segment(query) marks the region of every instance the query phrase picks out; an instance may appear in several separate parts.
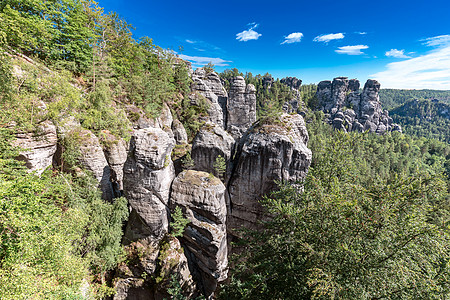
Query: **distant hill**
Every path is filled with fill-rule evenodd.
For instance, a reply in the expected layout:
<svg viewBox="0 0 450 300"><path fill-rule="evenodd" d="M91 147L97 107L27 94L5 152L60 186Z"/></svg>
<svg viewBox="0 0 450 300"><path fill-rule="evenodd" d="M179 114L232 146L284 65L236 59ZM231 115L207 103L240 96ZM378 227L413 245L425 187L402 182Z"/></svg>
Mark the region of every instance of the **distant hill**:
<svg viewBox="0 0 450 300"><path fill-rule="evenodd" d="M416 99L436 99L441 101L445 103L450 103L450 91L446 90L414 90L392 89L381 89L379 94L383 109L391 110L405 103L409 100Z"/></svg>
<svg viewBox="0 0 450 300"><path fill-rule="evenodd" d="M390 116L393 118L394 122L401 124L404 132L412 135L438 139L443 141L450 142L450 103L445 103L436 99L432 100L419 100L410 100L394 109L390 110ZM433 91L437 93L442 91Z"/></svg>

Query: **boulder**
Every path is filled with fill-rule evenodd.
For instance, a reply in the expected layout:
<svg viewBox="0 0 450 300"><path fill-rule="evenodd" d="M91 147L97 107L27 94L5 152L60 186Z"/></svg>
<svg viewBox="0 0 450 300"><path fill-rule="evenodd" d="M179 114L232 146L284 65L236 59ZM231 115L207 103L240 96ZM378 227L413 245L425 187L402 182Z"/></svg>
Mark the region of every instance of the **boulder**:
<svg viewBox="0 0 450 300"><path fill-rule="evenodd" d="M238 76L232 79L231 84L227 110L228 112L227 125L227 129L235 139L240 137L256 120L256 88L251 84L246 85L244 78L242 76Z"/></svg>
<svg viewBox="0 0 450 300"><path fill-rule="evenodd" d="M53 157L57 149L57 133L56 128L51 121L45 121L38 126L36 132L25 132L16 134L16 139L12 144L23 149L20 153L17 159L25 162L25 166L31 171L36 171L36 173L40 175L48 167L52 165Z"/></svg>
<svg viewBox="0 0 450 300"><path fill-rule="evenodd" d="M156 240L161 239L168 231L168 206L170 187L175 176L175 172L171 156L172 149L173 149L176 141L160 128L146 128L144 129L136 130L131 138L128 158L124 166L124 193L132 209L125 238L129 242L148 236ZM137 228L132 226L133 222L134 223L143 225Z"/></svg>
<svg viewBox="0 0 450 300"><path fill-rule="evenodd" d="M201 285L205 296L209 299L216 289L218 283L226 279L227 275L227 247L226 224L227 212L225 198L225 187L219 179L204 172L189 170L181 172L174 181L172 186L171 203L172 210L178 206L182 208L184 215L190 222L185 229L182 240L183 245L188 249L188 257L200 276Z"/></svg>
<svg viewBox="0 0 450 300"><path fill-rule="evenodd" d="M104 153L109 166L111 170L111 175L110 179L113 186L114 197L119 197L122 195L123 187L123 168L126 161L127 160L128 146L127 142L123 138L118 138L113 135L108 131L103 131L102 139L104 139L103 145L104 149Z"/></svg>

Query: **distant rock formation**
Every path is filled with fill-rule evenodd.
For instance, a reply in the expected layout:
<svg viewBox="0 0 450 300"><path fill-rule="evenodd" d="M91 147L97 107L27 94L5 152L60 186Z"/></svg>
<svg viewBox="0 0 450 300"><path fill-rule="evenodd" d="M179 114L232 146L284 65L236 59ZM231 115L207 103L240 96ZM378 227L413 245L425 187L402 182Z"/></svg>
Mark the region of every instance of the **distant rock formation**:
<svg viewBox="0 0 450 300"><path fill-rule="evenodd" d="M240 137L256 120L256 90L253 84L246 84L244 79L242 76L234 77L231 82L230 92L228 100L227 111L228 115L227 122L227 129L235 139Z"/></svg>
<svg viewBox="0 0 450 300"><path fill-rule="evenodd" d="M293 97L290 101L286 101L283 105L282 110L286 113L302 113L303 116L305 110L306 112L306 108L302 100L300 89L302 82L303 81L295 77L287 77L281 79L280 82L285 85L291 88L291 91L293 95Z"/></svg>
<svg viewBox="0 0 450 300"><path fill-rule="evenodd" d="M209 107L208 112L209 117L204 120L220 125L225 129L226 123L226 111L227 93L220 80L220 78L217 73L213 72L208 73L203 69L200 68L193 72L192 77L193 82L191 86L192 94L188 97L190 97L192 105L198 105L198 101L202 101L197 97L204 97L207 101Z"/></svg>
<svg viewBox="0 0 450 300"><path fill-rule="evenodd" d="M393 121L386 110L382 110L379 96L380 84L375 80L368 79L361 94L359 91L360 84L358 80L345 77L338 77L331 81L321 81L318 86L317 95L319 106L323 111L329 114L328 122L335 128L340 130L361 132L366 131L382 134L389 131L401 131L401 127L397 124L393 124Z"/></svg>

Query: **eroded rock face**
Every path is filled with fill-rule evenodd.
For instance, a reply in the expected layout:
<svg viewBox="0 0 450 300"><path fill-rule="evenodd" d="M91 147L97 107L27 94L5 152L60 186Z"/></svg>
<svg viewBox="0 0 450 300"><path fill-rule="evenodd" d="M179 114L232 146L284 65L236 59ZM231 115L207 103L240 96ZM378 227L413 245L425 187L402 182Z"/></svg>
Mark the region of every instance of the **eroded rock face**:
<svg viewBox="0 0 450 300"><path fill-rule="evenodd" d="M263 125L250 132L239 148L234 170L228 185L229 198L228 233L232 235L236 234L235 230L243 226L247 228L257 228L257 221L261 219L263 214L263 209L259 201L263 195L277 188L275 181L292 182L302 180L306 175L311 162L312 155L310 149L307 149L308 135L303 118L299 115L290 115L284 114L281 118L282 125Z"/></svg>
<svg viewBox="0 0 450 300"><path fill-rule="evenodd" d="M82 166L88 171L92 173L99 183L100 188L102 191L102 197L107 200L110 200L114 198L113 188L110 180L111 176L111 170L109 166L104 153L98 137L94 135L91 131L84 129L79 129L78 133L81 143L79 148L81 156L79 157L79 161Z"/></svg>
<svg viewBox="0 0 450 300"><path fill-rule="evenodd" d="M52 165L53 157L57 148L57 136L56 127L49 121L44 121L35 132L19 133L15 134L17 139L12 144L25 150L21 151L17 159L25 162L26 167L31 171L35 171L40 175L48 167Z"/></svg>
<svg viewBox="0 0 450 300"><path fill-rule="evenodd" d="M368 79L361 94L359 91L360 84L358 80L354 79L349 80L345 77L337 77L332 82L328 81L323 81L319 83L317 91L317 97L322 110L329 114L328 122L336 129L347 131L364 131L375 132L382 135L384 132L394 130L394 124L387 111L383 111L379 99L380 84L375 80Z"/></svg>
<svg viewBox="0 0 450 300"><path fill-rule="evenodd" d="M301 86L302 82L303 81L295 77L287 77L282 79L281 78L280 82L292 88L292 89L299 90Z"/></svg>
<svg viewBox="0 0 450 300"><path fill-rule="evenodd" d="M176 119L176 120L173 121L172 126L172 131L177 145L187 144L188 142L188 138L187 133L183 125L180 121Z"/></svg>
<svg viewBox="0 0 450 300"><path fill-rule="evenodd" d="M204 69L200 68L193 72L192 77L193 82L191 86L192 93L190 96L191 104L196 105L199 100L198 95L206 98L209 107L208 112L209 117L204 121L209 121L225 128L225 121L224 108L226 107L227 95L225 88L223 86L217 73L213 72L206 73Z"/></svg>
<svg viewBox="0 0 450 300"><path fill-rule="evenodd" d="M113 186L114 197L120 197L123 190L123 168L126 161L127 160L128 146L127 142L121 138L117 138L108 132L104 132L103 139L105 139L104 146L104 151L105 157L111 170L111 175L110 180Z"/></svg>
<svg viewBox="0 0 450 300"><path fill-rule="evenodd" d="M135 242L125 247L125 251L128 263L121 263L117 269L115 283L116 294L114 295L113 300L138 299L152 299L159 300L172 298L166 290L172 286L172 275L175 275L180 285L182 293L189 300L195 291L195 285L189 270L187 259L179 242L176 238L168 236L161 242L159 243L153 241L143 240ZM157 277L157 283L152 282Z"/></svg>
<svg viewBox="0 0 450 300"><path fill-rule="evenodd" d="M233 137L219 126L212 123L206 123L200 130L194 139L191 152L191 156L195 163L195 170L211 173L218 177L218 175L213 166L219 155L223 157L226 161L230 161L234 141Z"/></svg>
<svg viewBox="0 0 450 300"><path fill-rule="evenodd" d="M238 76L232 79L231 84L228 102L228 108L227 129L234 138L239 138L256 120L256 90L253 84L246 85L244 78L242 76Z"/></svg>
<svg viewBox="0 0 450 300"><path fill-rule="evenodd" d="M175 144L174 139L161 129L157 128L146 128L135 131L130 142L130 148L128 158L124 167L124 193L130 204L134 212L130 215L130 219L125 238L129 242L140 238L144 238L148 237L157 240L161 239L168 231L168 206L170 187L175 175L174 167L170 156ZM131 226L132 223L142 224L141 229Z"/></svg>
<svg viewBox="0 0 450 300"><path fill-rule="evenodd" d="M217 287L218 282L225 280L227 275L227 248L226 225L227 212L225 200L225 187L219 179L204 172L190 170L180 173L173 182L171 200L171 207L174 208L177 206L181 207L186 218L192 222L187 225L183 236L182 242L189 251L188 257L200 275L202 288L205 295L208 298L213 294Z"/></svg>

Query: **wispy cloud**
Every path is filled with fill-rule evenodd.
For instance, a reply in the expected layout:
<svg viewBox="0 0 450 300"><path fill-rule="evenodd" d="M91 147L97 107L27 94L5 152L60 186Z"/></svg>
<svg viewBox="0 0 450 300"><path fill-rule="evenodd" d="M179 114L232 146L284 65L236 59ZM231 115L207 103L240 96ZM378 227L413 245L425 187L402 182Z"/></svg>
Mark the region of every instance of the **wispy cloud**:
<svg viewBox="0 0 450 300"><path fill-rule="evenodd" d="M216 66L229 66L228 62L232 62L230 61L219 58L207 57L192 56L181 54L178 56L182 59L190 61L195 66L202 66L207 64L211 62L213 64Z"/></svg>
<svg viewBox="0 0 450 300"><path fill-rule="evenodd" d="M191 41L193 40L186 39L185 41L188 43L193 44L197 42L195 41Z"/></svg>
<svg viewBox="0 0 450 300"><path fill-rule="evenodd" d="M354 32L357 34L361 35L365 35L368 33L366 32Z"/></svg>
<svg viewBox="0 0 450 300"><path fill-rule="evenodd" d="M391 63L386 66L387 70L370 75L379 81L386 88L426 89L450 89L450 43L446 46L435 49L424 55L398 62ZM432 43L429 45L441 46L443 39L430 38L426 40Z"/></svg>
<svg viewBox="0 0 450 300"><path fill-rule="evenodd" d="M323 42L327 43L331 41L331 40L335 40L342 39L345 37L343 33L337 33L333 34L325 34L317 36L313 39L313 41L318 42Z"/></svg>
<svg viewBox="0 0 450 300"><path fill-rule="evenodd" d="M400 58L411 58L411 57L404 54L404 50L392 49L385 53L385 56L389 57Z"/></svg>
<svg viewBox="0 0 450 300"><path fill-rule="evenodd" d="M249 23L248 26L252 26L247 30L245 30L237 34L236 35L236 39L240 41L243 41L256 40L263 35L253 30L259 26L259 24L257 24L253 22L254 23Z"/></svg>
<svg viewBox="0 0 450 300"><path fill-rule="evenodd" d="M288 44L300 42L303 36L303 33L299 32L295 32L293 33L292 33L287 36L285 36L285 40L280 44Z"/></svg>
<svg viewBox="0 0 450 300"><path fill-rule="evenodd" d="M361 55L365 53L361 51L361 50L370 48L366 45L351 45L353 46L348 46L338 47L338 50L335 50L335 52L340 54L355 55Z"/></svg>
<svg viewBox="0 0 450 300"><path fill-rule="evenodd" d="M424 39L420 40L425 43L422 44L433 47L446 46L450 45L450 35L442 35L433 37Z"/></svg>

